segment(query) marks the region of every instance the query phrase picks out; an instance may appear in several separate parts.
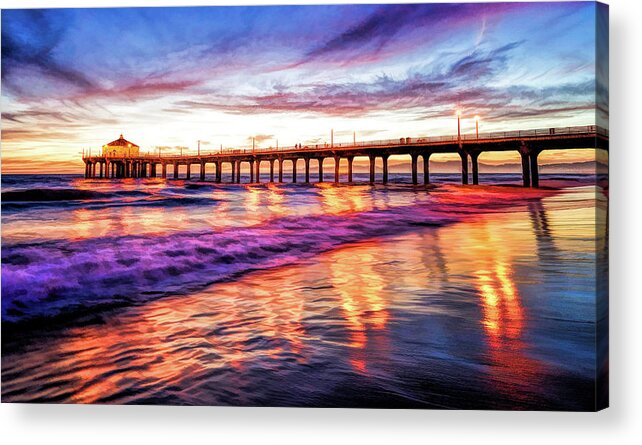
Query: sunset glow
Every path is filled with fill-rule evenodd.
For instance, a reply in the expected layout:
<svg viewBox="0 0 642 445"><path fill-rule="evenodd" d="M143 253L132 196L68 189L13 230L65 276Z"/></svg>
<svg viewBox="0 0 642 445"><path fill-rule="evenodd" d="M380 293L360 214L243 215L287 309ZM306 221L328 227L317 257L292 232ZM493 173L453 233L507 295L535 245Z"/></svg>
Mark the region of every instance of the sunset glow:
<svg viewBox="0 0 642 445"><path fill-rule="evenodd" d="M103 145L120 135L141 146L141 152L196 153L199 139L202 153L255 144L260 147L329 143L334 128L334 142L457 134L457 113L461 112L461 132L475 134L475 116L479 116L480 132L595 124L595 4L587 2L571 3L532 3L285 6L259 7L3 10L2 18L2 173L82 173L82 149L98 153ZM594 160L594 151L573 152L565 162ZM493 155L492 163L517 162L514 153Z"/></svg>

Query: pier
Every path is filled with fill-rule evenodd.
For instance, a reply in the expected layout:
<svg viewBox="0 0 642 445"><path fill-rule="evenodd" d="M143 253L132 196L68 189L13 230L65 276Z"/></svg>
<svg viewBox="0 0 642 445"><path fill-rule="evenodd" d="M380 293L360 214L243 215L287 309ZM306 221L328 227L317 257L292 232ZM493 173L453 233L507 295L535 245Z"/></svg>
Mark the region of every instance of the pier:
<svg viewBox="0 0 642 445"><path fill-rule="evenodd" d="M538 155L545 150L601 149L608 150L608 130L594 125L582 126L487 133L483 134L391 139L359 142L303 145L275 148L227 149L214 153L191 155L169 155L151 154L131 156L83 156L85 167L85 178L167 178L168 165L172 167L172 178L191 180L191 165L200 165L198 180L205 181L207 165L214 165L215 182L222 183L222 170L225 163L231 166L231 183L240 183L242 163L248 163L250 170L250 183L260 182L260 173L269 169L269 182L283 182L283 175L286 169L291 173L291 181L310 183L311 160L316 162L318 170L317 181L322 182L328 179L339 182L339 167L342 159L347 160L349 183L353 182L353 162L355 158L367 158L369 162L370 183L375 183L375 163L378 157L383 161L383 185L388 182L388 157L401 155L410 157L413 184L419 184L419 164L422 168L423 184L430 184L430 157L434 154L458 154L461 160L461 184L468 184L471 178L473 184L479 184L478 158L483 153L517 151L521 157L523 185L527 187L539 187ZM297 161L304 159L304 172L297 172ZM324 165L333 170L333 174L324 176ZM185 165L185 173L181 178L180 169Z"/></svg>

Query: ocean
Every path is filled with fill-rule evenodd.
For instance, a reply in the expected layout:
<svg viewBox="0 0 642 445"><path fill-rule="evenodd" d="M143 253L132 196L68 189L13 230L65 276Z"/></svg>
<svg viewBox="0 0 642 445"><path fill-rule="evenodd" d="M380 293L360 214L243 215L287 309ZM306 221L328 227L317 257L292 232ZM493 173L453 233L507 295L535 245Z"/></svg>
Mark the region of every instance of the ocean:
<svg viewBox="0 0 642 445"><path fill-rule="evenodd" d="M460 186L458 174L432 174L433 185L412 186L409 175L392 173L389 185L368 185L367 174L355 174L356 184L267 184L234 184L158 179L88 180L76 175L2 175L2 402L23 402L202 405L594 410L596 363L596 258L606 254L606 229L595 222L606 210L606 195L591 175L541 175L542 189L523 189L518 174L481 174L479 186Z"/></svg>

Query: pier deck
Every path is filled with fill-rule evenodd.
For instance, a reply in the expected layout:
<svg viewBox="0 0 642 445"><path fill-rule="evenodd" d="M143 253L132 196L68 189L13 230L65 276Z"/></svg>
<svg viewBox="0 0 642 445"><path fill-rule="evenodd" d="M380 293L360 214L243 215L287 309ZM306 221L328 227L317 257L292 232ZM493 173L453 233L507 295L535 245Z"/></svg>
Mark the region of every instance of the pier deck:
<svg viewBox="0 0 642 445"><path fill-rule="evenodd" d="M310 183L310 160L318 160L318 181L324 181L323 167L325 159L332 158L334 162L334 181L339 183L339 166L342 158L348 161L348 182L352 182L353 160L358 157L367 157L369 161L370 182L375 183L375 164L377 157L383 160L383 184L388 182L388 158L393 155L410 155L413 184L418 184L418 158L422 158L424 184L430 183L430 158L432 154L443 153L459 154L461 161L461 183L467 185L469 181L469 160L472 167L472 184L479 184L478 158L481 153L494 152L517 151L521 157L523 185L527 187L539 187L538 156L543 150L566 150L591 148L608 150L608 131L594 125L584 126L488 133L476 135L446 136L325 144L275 148L237 149L228 149L213 153L194 155L142 155L130 157L83 156L86 178L134 178L155 177L159 176L158 165L162 179L167 177L167 166L171 164L173 179L179 179L180 166L186 166L185 179L191 179L191 165L195 164L200 166L199 180L205 180L206 166L212 163L215 167L215 182L222 182L222 165L229 162L232 169L231 182L240 183L241 164L245 162L250 165L250 182L260 182L261 163L269 163L269 181L274 182L276 173L278 182L283 182L284 162L291 162L291 181L297 182L297 161L302 158L305 162L304 181Z"/></svg>

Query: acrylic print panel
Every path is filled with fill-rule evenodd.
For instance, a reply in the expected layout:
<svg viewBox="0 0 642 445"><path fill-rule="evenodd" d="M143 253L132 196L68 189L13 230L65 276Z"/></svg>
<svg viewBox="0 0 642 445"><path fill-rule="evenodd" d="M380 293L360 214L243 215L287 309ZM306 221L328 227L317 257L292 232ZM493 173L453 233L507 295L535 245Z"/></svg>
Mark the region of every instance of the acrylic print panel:
<svg viewBox="0 0 642 445"><path fill-rule="evenodd" d="M593 411L608 405L608 7L594 2L67 9L2 10L2 402Z"/></svg>

